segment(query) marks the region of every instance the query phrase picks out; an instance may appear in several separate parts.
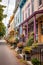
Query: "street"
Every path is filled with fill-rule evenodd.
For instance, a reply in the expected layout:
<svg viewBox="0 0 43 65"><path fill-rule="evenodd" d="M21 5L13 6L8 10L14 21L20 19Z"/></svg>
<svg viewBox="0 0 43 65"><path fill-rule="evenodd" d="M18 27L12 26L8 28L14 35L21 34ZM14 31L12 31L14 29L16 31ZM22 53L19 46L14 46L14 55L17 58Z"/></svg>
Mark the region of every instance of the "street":
<svg viewBox="0 0 43 65"><path fill-rule="evenodd" d="M8 47L4 42L0 42L0 65L19 65L19 64L16 58Z"/></svg>

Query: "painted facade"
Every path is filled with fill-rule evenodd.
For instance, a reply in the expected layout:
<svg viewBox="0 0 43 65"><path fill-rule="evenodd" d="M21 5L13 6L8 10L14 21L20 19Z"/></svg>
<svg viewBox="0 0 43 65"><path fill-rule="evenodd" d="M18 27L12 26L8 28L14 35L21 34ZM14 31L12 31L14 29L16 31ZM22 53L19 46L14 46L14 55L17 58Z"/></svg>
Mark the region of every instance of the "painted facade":
<svg viewBox="0 0 43 65"><path fill-rule="evenodd" d="M29 36L28 33L34 32L34 42L37 40L40 44L40 42L43 43L43 0L27 0L24 5L23 2L23 0L22 0L20 4L20 5L22 9L22 15L21 19L22 23L19 25L21 27L22 25L22 32L25 36L27 38ZM24 30L23 31L23 27L25 27L26 25L26 29ZM39 23L42 22L41 24ZM23 4L23 6L21 5ZM42 25L42 29L41 27ZM42 35L41 33L42 31ZM39 21L39 19L40 19L40 20Z"/></svg>
<svg viewBox="0 0 43 65"><path fill-rule="evenodd" d="M26 2L22 9L22 13L23 21L27 19L30 15L32 15L33 12L40 10L42 10L43 8L42 3L40 6L39 4L39 0L30 0L26 1ZM24 16L24 17L23 18L23 16Z"/></svg>
<svg viewBox="0 0 43 65"><path fill-rule="evenodd" d="M14 16L13 14L10 18L8 26L8 33L9 35L11 31L14 30Z"/></svg>
<svg viewBox="0 0 43 65"><path fill-rule="evenodd" d="M19 26L21 22L20 21L20 8L18 8L15 14L14 20L15 18L15 24L17 28Z"/></svg>

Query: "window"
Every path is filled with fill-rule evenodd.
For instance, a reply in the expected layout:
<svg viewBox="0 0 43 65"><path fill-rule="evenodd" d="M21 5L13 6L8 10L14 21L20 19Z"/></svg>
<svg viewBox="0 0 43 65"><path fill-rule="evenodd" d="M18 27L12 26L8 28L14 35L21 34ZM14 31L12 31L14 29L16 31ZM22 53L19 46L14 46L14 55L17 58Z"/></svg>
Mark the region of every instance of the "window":
<svg viewBox="0 0 43 65"><path fill-rule="evenodd" d="M34 0L31 0L32 4L32 13L34 10Z"/></svg>
<svg viewBox="0 0 43 65"><path fill-rule="evenodd" d="M34 28L34 26L33 22L29 24L29 32L33 32Z"/></svg>
<svg viewBox="0 0 43 65"><path fill-rule="evenodd" d="M41 34L43 34L43 21L41 24Z"/></svg>
<svg viewBox="0 0 43 65"><path fill-rule="evenodd" d="M22 14L23 20L24 22L24 11Z"/></svg>
<svg viewBox="0 0 43 65"><path fill-rule="evenodd" d="M19 17L18 19L18 24L19 22Z"/></svg>
<svg viewBox="0 0 43 65"><path fill-rule="evenodd" d="M16 23L17 21L17 16L16 18Z"/></svg>
<svg viewBox="0 0 43 65"><path fill-rule="evenodd" d="M22 25L20 28L20 34L22 34Z"/></svg>
<svg viewBox="0 0 43 65"><path fill-rule="evenodd" d="M28 16L30 16L30 7L28 7Z"/></svg>
<svg viewBox="0 0 43 65"><path fill-rule="evenodd" d="M39 0L39 7L42 3L42 0Z"/></svg>
<svg viewBox="0 0 43 65"><path fill-rule="evenodd" d="M25 18L27 18L27 11L25 14Z"/></svg>

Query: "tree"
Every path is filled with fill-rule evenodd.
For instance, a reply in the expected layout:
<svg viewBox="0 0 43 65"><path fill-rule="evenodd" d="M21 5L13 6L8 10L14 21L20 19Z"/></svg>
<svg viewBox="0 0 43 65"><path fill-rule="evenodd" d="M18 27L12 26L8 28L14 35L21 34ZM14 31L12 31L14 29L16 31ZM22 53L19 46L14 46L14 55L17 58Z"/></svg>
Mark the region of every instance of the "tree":
<svg viewBox="0 0 43 65"><path fill-rule="evenodd" d="M6 28L3 22L2 23L3 18L4 18L8 15L3 14L4 10L4 8L7 6L1 5L0 6L0 37L4 36L6 31ZM2 0L0 0L1 3Z"/></svg>
<svg viewBox="0 0 43 65"><path fill-rule="evenodd" d="M6 32L6 28L4 24L1 22L0 23L0 37L4 36Z"/></svg>
<svg viewBox="0 0 43 65"><path fill-rule="evenodd" d="M4 8L7 6L0 5L0 22L2 22L3 18L7 17L6 16L6 15L3 14Z"/></svg>
<svg viewBox="0 0 43 65"><path fill-rule="evenodd" d="M1 3L2 0L0 0Z"/></svg>

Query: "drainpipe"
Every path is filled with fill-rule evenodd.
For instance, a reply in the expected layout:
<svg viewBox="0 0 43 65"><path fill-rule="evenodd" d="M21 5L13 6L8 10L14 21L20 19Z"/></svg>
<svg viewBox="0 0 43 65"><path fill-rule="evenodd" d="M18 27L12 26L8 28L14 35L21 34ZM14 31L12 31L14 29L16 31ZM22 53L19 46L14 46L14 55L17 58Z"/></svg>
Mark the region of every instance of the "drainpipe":
<svg viewBox="0 0 43 65"><path fill-rule="evenodd" d="M34 42L36 42L36 14L34 17Z"/></svg>

